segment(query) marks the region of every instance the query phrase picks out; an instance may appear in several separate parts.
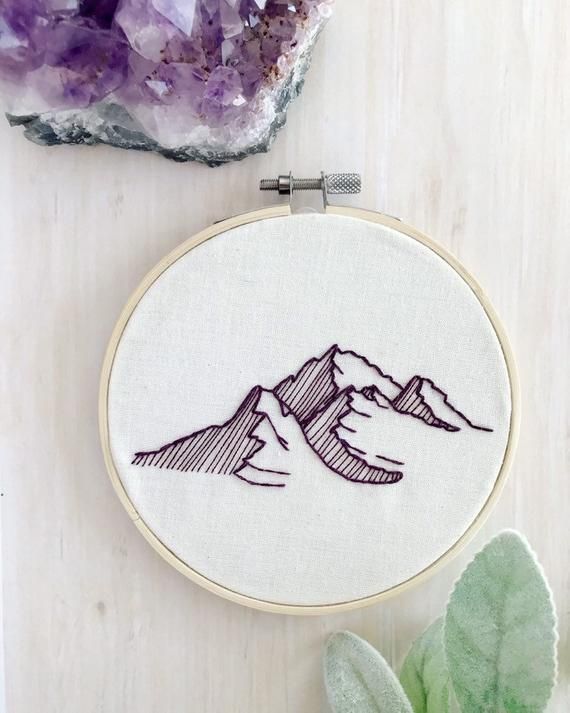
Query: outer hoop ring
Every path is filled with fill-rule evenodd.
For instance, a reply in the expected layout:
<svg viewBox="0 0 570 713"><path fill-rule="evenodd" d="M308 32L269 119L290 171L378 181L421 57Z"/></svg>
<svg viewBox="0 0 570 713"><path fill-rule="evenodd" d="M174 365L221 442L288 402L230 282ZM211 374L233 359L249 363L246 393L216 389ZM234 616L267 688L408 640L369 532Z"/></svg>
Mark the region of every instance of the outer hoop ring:
<svg viewBox="0 0 570 713"><path fill-rule="evenodd" d="M514 456L520 425L520 389L515 362L506 333L492 305L477 282L454 256L426 235L394 218L370 210L331 206L326 209L327 214L340 215L383 225L416 240L437 254L456 271L472 291L483 308L498 338L506 363L510 387L511 403L511 416L507 444L502 464L490 494L472 523L452 547L426 568L407 580L382 592L359 599L339 603L318 605L293 605L253 598L227 588L205 577L180 559L157 537L141 518L123 486L111 455L108 416L108 391L115 355L125 327L139 302L154 282L175 262L195 247L215 236L245 224L290 214L289 206L277 206L243 214L220 222L200 232L180 245L158 263L144 278L126 304L112 333L102 366L99 396L99 428L105 463L113 486L120 500L138 529L155 550L170 564L187 577L204 588L228 600L259 610L277 613L303 615L325 615L350 610L377 603L406 590L424 581L459 553L482 526L502 491Z"/></svg>

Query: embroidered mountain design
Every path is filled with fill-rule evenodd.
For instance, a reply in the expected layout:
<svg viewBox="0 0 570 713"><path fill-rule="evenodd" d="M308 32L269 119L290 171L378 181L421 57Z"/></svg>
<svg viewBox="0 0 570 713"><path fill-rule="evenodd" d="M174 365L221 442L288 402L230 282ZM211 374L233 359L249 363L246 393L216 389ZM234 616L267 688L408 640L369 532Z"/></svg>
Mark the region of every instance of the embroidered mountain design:
<svg viewBox="0 0 570 713"><path fill-rule="evenodd" d="M322 356L309 359L297 373L287 377L272 389L265 389L258 385L252 388L231 418L219 425L208 426L153 450L136 452L132 461L134 465L193 472L234 476L250 484L271 487L284 487L295 460L317 456L327 469L351 482L377 485L396 483L402 479L405 462L390 450L396 446L389 443L360 444L367 418L380 421L383 417L413 419L428 427L441 429L451 434L466 429L489 431L493 429L475 425L448 401L448 396L429 379L415 375L404 386L358 353L332 345Z"/></svg>

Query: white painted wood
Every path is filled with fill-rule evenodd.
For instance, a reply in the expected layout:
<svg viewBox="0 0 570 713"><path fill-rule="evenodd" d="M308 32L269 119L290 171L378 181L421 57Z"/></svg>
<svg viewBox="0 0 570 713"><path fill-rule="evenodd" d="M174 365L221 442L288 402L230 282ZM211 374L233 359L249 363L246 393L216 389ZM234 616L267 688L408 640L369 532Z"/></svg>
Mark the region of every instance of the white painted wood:
<svg viewBox="0 0 570 713"><path fill-rule="evenodd" d="M503 527L516 527L527 534L550 578L561 619L561 681L549 711L566 711L570 694L568 524L570 496L568 455L570 208L566 190L570 182L570 42L570 5L564 1L432 2L338 1L336 14L324 34L305 87L271 153L218 169L174 164L158 157L103 148L38 148L0 123L1 450L4 634L7 710L11 713L115 712L308 713L325 709L319 655L327 632L346 627L375 643L395 666L400 663L412 639L441 611L453 580L478 546ZM422 586L371 608L323 618L294 618L249 611L204 592L166 564L136 531L113 492L103 464L97 433L97 387L103 352L118 313L144 273L179 242L216 219L269 203L255 191L258 178L292 168L301 176L321 169L362 171L365 189L357 204L402 217L450 248L480 280L502 317L517 355L522 385L523 417L520 444L510 481L484 530L460 557Z"/></svg>

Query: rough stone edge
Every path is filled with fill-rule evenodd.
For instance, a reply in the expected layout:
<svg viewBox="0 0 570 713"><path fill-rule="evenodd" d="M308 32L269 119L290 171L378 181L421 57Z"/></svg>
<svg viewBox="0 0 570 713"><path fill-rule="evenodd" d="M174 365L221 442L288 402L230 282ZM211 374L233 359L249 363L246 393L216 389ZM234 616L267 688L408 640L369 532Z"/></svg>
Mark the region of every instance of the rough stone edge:
<svg viewBox="0 0 570 713"><path fill-rule="evenodd" d="M75 124L64 136L56 131L57 122L43 114L21 115L5 114L11 127L22 126L27 139L39 145L50 146L70 144L81 145L93 145L102 144L126 150L134 150L154 152L177 162L195 161L214 167L233 161L240 161L250 155L268 152L278 132L286 123L288 109L293 100L301 93L305 80L305 76L311 65L313 52L319 37L326 24L326 19L316 29L307 45L296 60L291 72L278 93L275 110L275 117L261 138L247 149L225 153L212 149L188 145L177 148L166 148L140 130L131 130L119 125L107 124L107 135L96 135L79 124ZM108 104L107 109L115 111L119 111L125 115L126 122L136 127L136 122L124 108L117 104Z"/></svg>

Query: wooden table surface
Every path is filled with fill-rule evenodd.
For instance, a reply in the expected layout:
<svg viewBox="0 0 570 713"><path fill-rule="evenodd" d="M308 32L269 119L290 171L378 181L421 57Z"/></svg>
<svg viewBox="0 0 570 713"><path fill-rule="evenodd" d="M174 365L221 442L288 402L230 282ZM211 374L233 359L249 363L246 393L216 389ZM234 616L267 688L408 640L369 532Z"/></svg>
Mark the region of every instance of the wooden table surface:
<svg viewBox="0 0 570 713"><path fill-rule="evenodd" d="M326 710L321 675L320 650L329 631L348 628L372 641L394 665L399 665L411 642L442 610L452 583L477 547L500 529L511 526L526 534L543 564L554 592L561 623L560 681L549 711L566 711L569 692L570 539L568 533L570 495L568 457L570 214L570 3L515 0L446 2L338 0L336 12L321 40L307 82L271 152L220 168L176 164L152 155L101 148L40 148L24 140L19 131L0 123L1 432L3 613L6 700L8 713L136 712L141 713L313 713ZM256 189L258 179L292 169L298 175L316 174L320 169L361 171L365 188L357 204L398 216L435 237L458 256L482 283L503 319L519 363L524 408L520 442L511 477L495 511L472 544L454 562L423 585L382 605L326 618L294 618L254 612L214 597L172 570L141 538L117 500L105 471L98 439L97 400L99 372L108 337L122 306L145 272L180 241L217 219L269 203Z"/></svg>

